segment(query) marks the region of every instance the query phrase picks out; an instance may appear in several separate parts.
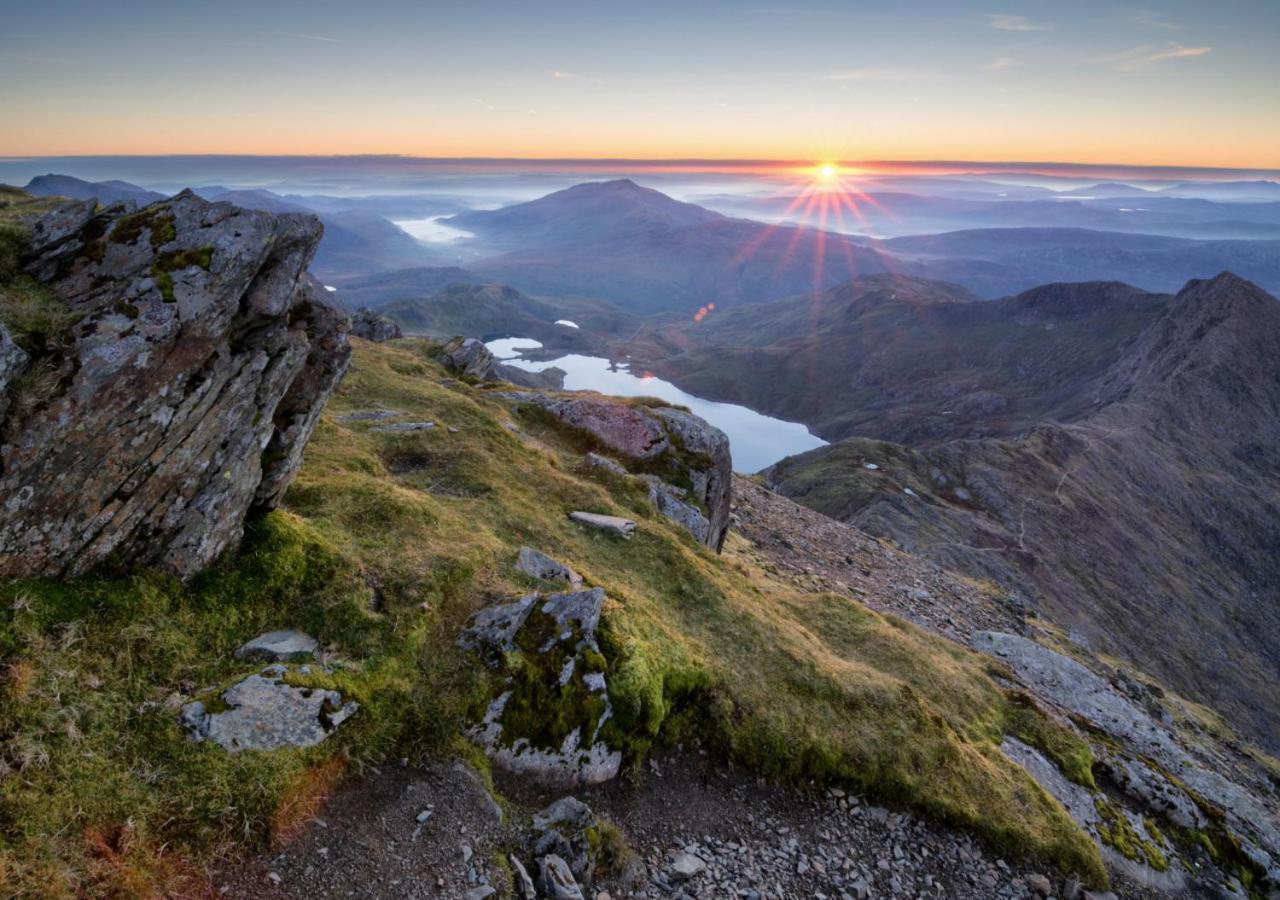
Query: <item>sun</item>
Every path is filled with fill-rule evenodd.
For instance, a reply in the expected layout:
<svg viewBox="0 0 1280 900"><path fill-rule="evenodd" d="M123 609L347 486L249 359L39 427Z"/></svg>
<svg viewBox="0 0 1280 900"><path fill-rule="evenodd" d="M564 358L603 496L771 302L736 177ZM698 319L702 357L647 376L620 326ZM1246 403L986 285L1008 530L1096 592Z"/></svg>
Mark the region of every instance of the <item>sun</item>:
<svg viewBox="0 0 1280 900"><path fill-rule="evenodd" d="M835 181L839 173L838 167L832 163L820 163L816 169L816 176L820 181L829 182Z"/></svg>

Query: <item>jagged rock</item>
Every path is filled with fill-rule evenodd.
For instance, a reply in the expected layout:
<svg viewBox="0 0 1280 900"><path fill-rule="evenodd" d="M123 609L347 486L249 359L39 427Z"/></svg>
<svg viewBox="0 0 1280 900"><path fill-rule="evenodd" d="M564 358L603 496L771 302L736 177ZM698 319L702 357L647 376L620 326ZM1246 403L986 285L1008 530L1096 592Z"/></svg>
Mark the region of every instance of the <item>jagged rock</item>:
<svg viewBox="0 0 1280 900"><path fill-rule="evenodd" d="M455 337L443 347L438 360L445 368L459 375L479 380L486 380L493 372L496 361L493 355L481 341L473 338Z"/></svg>
<svg viewBox="0 0 1280 900"><path fill-rule="evenodd" d="M564 860L552 853L539 859L539 868L538 887L544 897L554 900L583 900L584 896L582 890L575 880L569 867Z"/></svg>
<svg viewBox="0 0 1280 900"><path fill-rule="evenodd" d="M29 360L28 354L18 347L3 324L0 324L0 423L3 419L9 404L8 386L13 380L23 373Z"/></svg>
<svg viewBox="0 0 1280 900"><path fill-rule="evenodd" d="M565 860L574 876L583 883L590 883L596 866L592 832L598 825L596 817L589 806L570 795L559 799L533 816L533 827L535 832L534 853L539 857L549 854L553 854Z"/></svg>
<svg viewBox="0 0 1280 900"><path fill-rule="evenodd" d="M352 317L351 334L357 337L377 343L383 342L402 337L401 327L393 319L378 314L367 308L362 308Z"/></svg>
<svg viewBox="0 0 1280 900"><path fill-rule="evenodd" d="M599 454L592 452L588 452L584 457L583 464L588 468L597 468L619 476L625 476L629 474L625 468L613 460Z"/></svg>
<svg viewBox="0 0 1280 900"><path fill-rule="evenodd" d="M258 636L249 641L236 650L235 655L237 659L260 660L274 662L287 662L310 658L318 647L318 640L302 632L290 629L268 632Z"/></svg>
<svg viewBox="0 0 1280 900"><path fill-rule="evenodd" d="M519 550L515 569L540 580L562 580L574 586L582 585L583 577L569 567L540 552L528 547L523 547Z"/></svg>
<svg viewBox="0 0 1280 900"><path fill-rule="evenodd" d="M498 653L514 650L516 634L524 624L534 604L539 598L539 594L534 593L525 596L515 602L483 609L472 616L471 623L460 635L459 644L463 649L490 651Z"/></svg>
<svg viewBox="0 0 1280 900"><path fill-rule="evenodd" d="M732 462L728 437L696 415L671 407L632 405L599 396L560 398L535 393L513 391L496 395L505 399L537 406L571 427L589 434L606 449L624 458L666 468L671 473L666 482L687 480L692 489L687 499L671 495L655 500L661 510L689 527L702 542L719 552L728 529L732 496ZM620 467L595 454L585 463L617 473ZM699 516L707 521L704 527Z"/></svg>
<svg viewBox="0 0 1280 900"><path fill-rule="evenodd" d="M536 900L537 894L532 880L522 862L515 855L509 854L508 859L512 869L513 890L517 900Z"/></svg>
<svg viewBox="0 0 1280 900"><path fill-rule="evenodd" d="M596 636L605 597L603 588L553 594L544 599L535 593L514 603L479 611L459 638L461 647L479 650L494 667L515 666L502 689L488 706L481 720L468 731L495 764L517 774L527 775L546 784L568 786L601 782L615 777L621 765L621 754L600 740L600 729L612 715L600 648ZM555 709L544 708L549 702L558 705Z"/></svg>
<svg viewBox="0 0 1280 900"><path fill-rule="evenodd" d="M624 538L630 538L636 527L636 523L632 520L619 517L582 511L574 511L569 514L571 519L582 524L611 533Z"/></svg>
<svg viewBox="0 0 1280 900"><path fill-rule="evenodd" d="M686 528L699 542L706 543L710 527L710 522L695 505L687 502L682 498L688 493L668 484L655 476L647 476L649 487L649 500L663 515Z"/></svg>
<svg viewBox="0 0 1280 900"><path fill-rule="evenodd" d="M324 404L349 363L346 318L332 308L305 272L322 233L319 221L310 216L268 214L205 201L188 192L130 214L118 207L94 213L83 203L59 208L35 224L24 269L56 292L77 317L62 348L46 351L38 361L60 377L40 402L5 409L0 464L0 577L82 574L104 559L158 565L183 577L191 576L239 538L247 509L275 506L299 466L302 452Z"/></svg>
<svg viewBox="0 0 1280 900"><path fill-rule="evenodd" d="M272 665L259 674L251 675L222 693L221 699L229 708L224 711L210 713L203 702L195 701L182 707L182 722L192 740L209 740L232 752L247 750L269 750L281 747L305 747L317 744L360 708L355 701L343 703L341 695L335 691L291 686L284 681L285 667Z"/></svg>

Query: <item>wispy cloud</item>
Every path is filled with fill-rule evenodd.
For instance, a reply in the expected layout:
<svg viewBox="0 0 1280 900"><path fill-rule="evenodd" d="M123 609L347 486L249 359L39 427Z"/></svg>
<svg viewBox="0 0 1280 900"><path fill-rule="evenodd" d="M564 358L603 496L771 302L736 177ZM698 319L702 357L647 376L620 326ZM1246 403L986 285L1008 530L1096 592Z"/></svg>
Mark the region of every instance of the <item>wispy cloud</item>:
<svg viewBox="0 0 1280 900"><path fill-rule="evenodd" d="M1170 21L1161 13L1149 9L1130 16L1130 20L1142 26L1163 30L1181 30L1184 26Z"/></svg>
<svg viewBox="0 0 1280 900"><path fill-rule="evenodd" d="M495 106L481 99L477 98L473 98L473 102L479 105L487 110L496 110Z"/></svg>
<svg viewBox="0 0 1280 900"><path fill-rule="evenodd" d="M1159 62L1176 59L1202 56L1211 52L1213 48L1208 46L1188 47L1175 43L1170 43L1165 47L1141 46L1094 58L1091 62L1112 66L1118 71L1131 71L1138 70Z"/></svg>
<svg viewBox="0 0 1280 900"><path fill-rule="evenodd" d="M826 81L879 81L883 82L920 80L928 77L929 73L919 69L891 67L863 67L843 70L819 76L819 80Z"/></svg>
<svg viewBox="0 0 1280 900"><path fill-rule="evenodd" d="M1027 17L1019 15L997 14L988 14L987 19L991 27L1001 31L1028 32L1045 31L1050 30L1050 26L1032 22Z"/></svg>
<svg viewBox="0 0 1280 900"><path fill-rule="evenodd" d="M1006 56L998 56L986 65L984 68L989 71L1000 71L1017 65L1017 60L1012 57Z"/></svg>
<svg viewBox="0 0 1280 900"><path fill-rule="evenodd" d="M552 77L559 80L579 80L583 77L579 74L558 70L554 70L551 74Z"/></svg>
<svg viewBox="0 0 1280 900"><path fill-rule="evenodd" d="M288 36L304 40L328 43L340 43L338 39L321 35L305 33L287 33Z"/></svg>

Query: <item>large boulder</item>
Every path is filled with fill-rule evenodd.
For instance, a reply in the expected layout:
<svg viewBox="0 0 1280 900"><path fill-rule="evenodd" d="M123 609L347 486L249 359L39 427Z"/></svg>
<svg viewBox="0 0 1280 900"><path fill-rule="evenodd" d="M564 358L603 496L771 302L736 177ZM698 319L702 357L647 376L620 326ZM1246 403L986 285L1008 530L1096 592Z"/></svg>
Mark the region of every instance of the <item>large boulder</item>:
<svg viewBox="0 0 1280 900"><path fill-rule="evenodd" d="M352 316L351 335L373 342L379 343L402 337L402 330L396 321L386 316L380 315L367 308L362 308Z"/></svg>
<svg viewBox="0 0 1280 900"><path fill-rule="evenodd" d="M26 363L42 371L38 395L0 409L0 577L82 574L104 560L157 565L183 577L193 575L239 538L249 508L274 506L293 477L323 405L349 365L348 319L332 307L306 271L323 231L318 219L305 215L275 215L202 200L189 191L134 212L123 206L96 211L91 203L68 204L35 223L23 267L64 301L75 324ZM0 368L10 374L21 362L11 351Z"/></svg>
<svg viewBox="0 0 1280 900"><path fill-rule="evenodd" d="M521 391L500 394L504 399L536 406L568 426L589 435L601 448L649 475L651 501L663 514L685 526L701 542L718 551L722 548L729 523L732 494L732 460L727 435L704 420L683 409L658 405L633 404L600 395L560 396ZM602 468L602 456L591 453L593 467Z"/></svg>

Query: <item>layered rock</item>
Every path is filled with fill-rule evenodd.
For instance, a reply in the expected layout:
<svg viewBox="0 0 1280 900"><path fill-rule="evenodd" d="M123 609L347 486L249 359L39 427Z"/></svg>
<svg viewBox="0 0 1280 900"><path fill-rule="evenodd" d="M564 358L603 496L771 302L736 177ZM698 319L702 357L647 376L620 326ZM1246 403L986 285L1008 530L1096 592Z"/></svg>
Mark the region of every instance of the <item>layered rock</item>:
<svg viewBox="0 0 1280 900"><path fill-rule="evenodd" d="M248 509L275 505L298 469L304 445L349 361L347 322L305 272L323 231L317 218L304 215L274 215L203 200L186 192L135 212L122 205L98 211L92 202L64 205L34 224L23 267L63 300L75 323L59 340L24 362L0 339L0 393L12 396L15 377L26 367L43 373L39 395L1 406L0 497L0 577L82 574L105 560L156 565L183 577L193 575L239 538Z"/></svg>
<svg viewBox="0 0 1280 900"><path fill-rule="evenodd" d="M401 337L402 331L398 323L386 316L380 315L367 308L362 308L352 316L351 334L357 337L377 343L383 342Z"/></svg>

